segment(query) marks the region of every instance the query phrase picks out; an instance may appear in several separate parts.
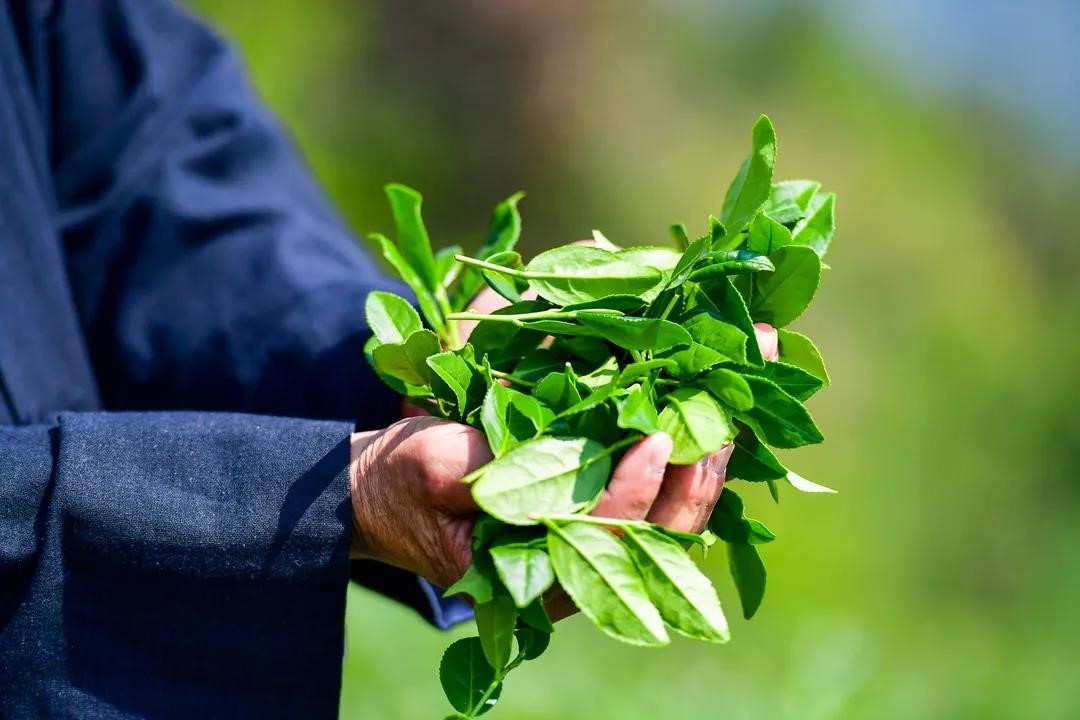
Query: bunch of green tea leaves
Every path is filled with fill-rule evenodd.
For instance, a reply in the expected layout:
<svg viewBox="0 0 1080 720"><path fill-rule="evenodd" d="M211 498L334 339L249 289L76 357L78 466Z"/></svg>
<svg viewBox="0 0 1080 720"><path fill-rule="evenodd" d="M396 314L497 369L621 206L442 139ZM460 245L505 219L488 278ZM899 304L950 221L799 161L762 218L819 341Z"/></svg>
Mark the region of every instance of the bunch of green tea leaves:
<svg viewBox="0 0 1080 720"><path fill-rule="evenodd" d="M691 241L683 225L670 228L678 249L669 246L615 247L597 232L595 245L570 244L541 253L526 264L514 248L521 229L517 194L496 207L489 235L475 257L462 256L459 246L432 252L417 192L396 184L387 188L397 230L397 242L375 235L384 255L413 290L428 327L408 301L390 293L372 292L365 311L374 335L366 349L369 362L388 384L434 415L473 425L486 434L495 460L465 478L482 513L474 533L474 565L447 593L472 596L479 636L453 642L443 658L439 677L457 717L475 717L494 705L508 671L545 651L553 628L541 599L556 581L591 621L609 636L635 645L657 646L669 643L668 627L691 638L724 643L730 633L715 590L688 555L688 548L724 541L744 614L748 619L762 602L766 573L756 547L775 539L768 527L744 514L742 500L731 487L725 488L704 533L691 536L645 522L590 517L620 454L643 437L662 430L673 438L672 463L693 463L733 442L727 478L767 484L775 500L781 480L805 492L829 491L788 471L768 447L788 449L823 441L803 402L829 381L818 350L806 336L783 328L801 316L816 291L834 228L834 196L811 181L772 182L777 143L771 122L763 115L752 129L753 148L727 192L719 218L710 217L707 233ZM764 361L756 340L755 321L779 327L779 361ZM486 284L510 303L490 316L467 311L468 303ZM456 324L465 319L480 322L464 344Z"/></svg>

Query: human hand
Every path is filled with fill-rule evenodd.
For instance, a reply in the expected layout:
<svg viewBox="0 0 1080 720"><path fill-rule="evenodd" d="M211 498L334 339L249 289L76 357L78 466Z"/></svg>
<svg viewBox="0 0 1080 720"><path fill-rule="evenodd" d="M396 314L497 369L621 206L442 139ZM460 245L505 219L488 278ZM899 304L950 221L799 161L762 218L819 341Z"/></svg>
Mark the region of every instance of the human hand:
<svg viewBox="0 0 1080 720"><path fill-rule="evenodd" d="M471 564L471 535L477 509L468 486L460 482L461 478L488 462L492 457L483 433L468 426L429 417L411 417L380 430L353 434L350 482L354 522L353 556L372 558L408 569L445 588L457 580ZM610 482L592 514L599 516L629 519L643 519L685 532L702 531L722 490L731 445L693 465L667 465L672 450L671 439L661 433L644 439L629 449L615 469ZM758 324L754 327L764 356L771 361L777 358L777 334L769 325ZM555 617L569 613L552 608Z"/></svg>

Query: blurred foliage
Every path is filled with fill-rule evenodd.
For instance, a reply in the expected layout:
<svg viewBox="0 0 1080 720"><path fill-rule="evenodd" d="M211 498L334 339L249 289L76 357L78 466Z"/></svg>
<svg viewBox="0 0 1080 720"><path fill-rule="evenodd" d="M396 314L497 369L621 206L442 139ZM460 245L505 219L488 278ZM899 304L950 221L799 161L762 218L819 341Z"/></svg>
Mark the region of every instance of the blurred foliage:
<svg viewBox="0 0 1080 720"><path fill-rule="evenodd" d="M754 487L743 496L783 541L765 550L772 581L762 610L750 624L740 620L730 584L722 592L733 623L733 642L719 649L678 642L664 652L629 648L607 640L580 618L563 623L547 657L514 675L498 718L1066 718L1080 709L1073 641L1080 636L1080 425L1074 416L1080 365L1080 251L1074 219L1079 168L1017 113L1004 113L965 93L931 95L832 22L816 3L576 2L572 0L432 3L260 0L200 0L194 4L242 46L259 89L295 135L330 194L358 233L391 227L380 186L395 179L422 189L433 234L440 243L478 244L494 202L523 188L524 244L531 251L586 235L595 226L621 245L664 241L669 221L699 222L717 209L747 147L751 123L767 111L779 130L781 178L816 177L839 196L839 229L821 293L801 325L823 348L835 384L810 404L829 442L799 453L795 469L842 492L832 497L785 495L779 507ZM341 716L348 718L435 718L445 709L436 680L437 660L449 640L383 598L352 588ZM709 560L719 578L723 552Z"/></svg>

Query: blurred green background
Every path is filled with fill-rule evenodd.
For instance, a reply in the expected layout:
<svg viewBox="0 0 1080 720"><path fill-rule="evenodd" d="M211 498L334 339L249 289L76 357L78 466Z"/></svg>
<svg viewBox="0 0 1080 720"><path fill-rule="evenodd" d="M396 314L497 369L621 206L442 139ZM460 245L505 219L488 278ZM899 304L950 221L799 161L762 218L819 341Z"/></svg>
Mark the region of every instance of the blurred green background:
<svg viewBox="0 0 1080 720"><path fill-rule="evenodd" d="M814 177L839 194L839 228L817 303L797 327L817 340L835 383L810 404L829 441L787 457L798 473L841 490L839 496L786 495L775 507L761 487L746 490L748 504L780 537L764 550L771 580L764 606L753 622L742 622L720 551L709 561L733 625L733 642L721 647L681 642L661 652L630 648L608 640L579 617L560 626L548 656L513 673L496 718L1063 718L1080 716L1077 652L1080 633L1080 422L1076 420L1080 303L1077 189L1080 178L1079 10L1068 2L1004 3L710 2L706 0L457 2L197 0L197 8L242 46L258 87L295 136L336 203L358 234L391 227L380 186L398 180L422 189L430 228L438 244L478 245L495 201L523 188L524 243L529 252L585 236L596 226L619 245L664 242L668 223L681 220L701 230L748 149L750 125L761 111L771 115L780 137L779 177ZM352 589L341 716L348 718L437 718L447 710L435 677L438 659L449 639L382 598Z"/></svg>

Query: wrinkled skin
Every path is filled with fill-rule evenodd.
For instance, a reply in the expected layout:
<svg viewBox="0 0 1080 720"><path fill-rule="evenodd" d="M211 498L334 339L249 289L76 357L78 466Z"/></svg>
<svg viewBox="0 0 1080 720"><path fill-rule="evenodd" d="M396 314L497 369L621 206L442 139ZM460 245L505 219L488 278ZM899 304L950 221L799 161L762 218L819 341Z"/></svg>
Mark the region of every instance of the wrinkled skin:
<svg viewBox="0 0 1080 720"><path fill-rule="evenodd" d="M492 459L484 434L472 427L430 417L408 417L382 430L353 434L350 476L355 527L352 556L371 558L403 567L445 588L458 579L471 563L471 531L478 510L467 487L459 479ZM611 481L592 514L601 517L645 519L685 533L703 530L723 487L731 444L693 465L668 465L672 447L670 437L659 433L633 445L614 470ZM763 355L771 361L777 358L777 335L775 329L761 323L755 326ZM555 595L547 599L553 616L563 616L573 610L565 598Z"/></svg>

